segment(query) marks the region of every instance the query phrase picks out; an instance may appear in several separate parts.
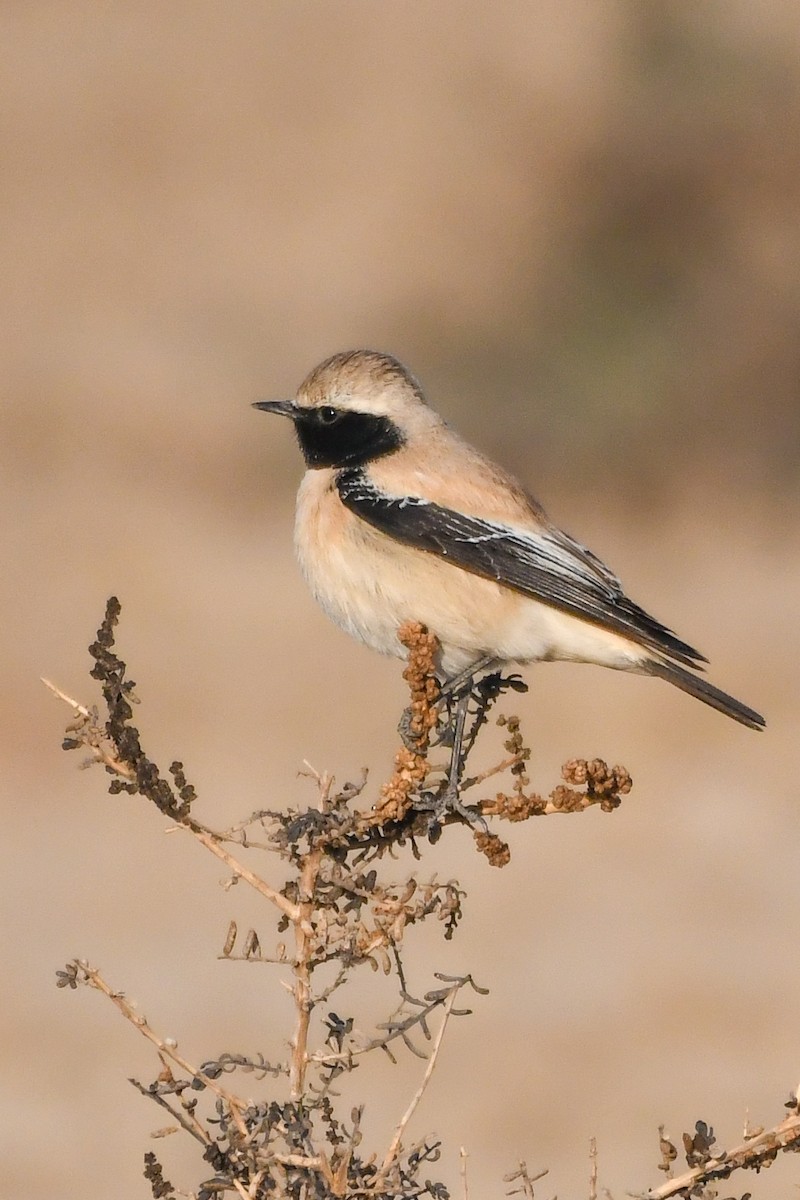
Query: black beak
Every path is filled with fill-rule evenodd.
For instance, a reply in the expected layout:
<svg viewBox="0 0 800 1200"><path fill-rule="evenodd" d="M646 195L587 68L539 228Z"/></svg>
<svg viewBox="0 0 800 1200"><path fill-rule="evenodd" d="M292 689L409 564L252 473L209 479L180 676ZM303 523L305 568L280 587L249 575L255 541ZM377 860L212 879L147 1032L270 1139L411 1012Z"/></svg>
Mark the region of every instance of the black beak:
<svg viewBox="0 0 800 1200"><path fill-rule="evenodd" d="M272 401L262 401L254 402L252 406L259 410L284 416L294 419L297 412L294 402L290 400L276 400Z"/></svg>

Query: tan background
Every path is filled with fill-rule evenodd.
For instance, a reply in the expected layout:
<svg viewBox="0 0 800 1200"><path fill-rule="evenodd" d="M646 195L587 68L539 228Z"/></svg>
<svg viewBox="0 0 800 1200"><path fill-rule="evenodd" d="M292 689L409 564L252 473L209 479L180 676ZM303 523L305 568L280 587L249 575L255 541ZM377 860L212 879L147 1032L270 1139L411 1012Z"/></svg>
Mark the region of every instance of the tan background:
<svg viewBox="0 0 800 1200"><path fill-rule="evenodd" d="M754 1123L775 1121L800 1072L797 928L798 830L798 391L800 28L793 0L543 0L537 4L395 0L91 3L6 3L2 10L2 263L3 765L6 925L3 1014L3 1190L11 1197L145 1196L140 1157L162 1119L125 1082L152 1073L148 1050L97 995L56 992L53 972L73 953L88 957L195 1060L231 1049L280 1055L287 1008L272 970L216 961L228 918L270 926L243 889L220 891L218 867L134 800L107 798L99 770L82 775L58 747L65 714L37 681L45 673L91 702L85 650L112 590L124 601L121 647L139 681L147 748L161 762L180 756L201 793L200 816L219 826L259 806L312 800L296 771L304 757L346 779L368 762L379 779L391 760L402 693L398 667L350 643L315 610L291 561L291 500L301 467L288 429L249 410L251 399L288 394L321 356L355 344L390 349L412 365L447 416L521 475L561 522L618 569L630 593L710 655L713 679L768 714L769 730L758 737L658 683L567 665L530 670L531 693L518 704L536 748L535 783L550 788L564 757L597 754L630 767L636 790L619 813L546 821L514 831L512 865L492 872L458 832L428 857L433 870L458 876L471 894L463 933L444 950L426 935L409 962L420 990L434 969L470 970L493 990L451 1034L415 1127L445 1138L444 1177L457 1184L457 1146L469 1147L473 1196L499 1195L518 1158L552 1171L540 1195L585 1195L589 1136L599 1138L601 1183L616 1196L657 1183L657 1123L677 1137L702 1116L733 1142L748 1106ZM420 1075L413 1060L358 1078L378 1149ZM800 1178L792 1158L731 1191L785 1197ZM173 1182L196 1185L192 1146L158 1142Z"/></svg>

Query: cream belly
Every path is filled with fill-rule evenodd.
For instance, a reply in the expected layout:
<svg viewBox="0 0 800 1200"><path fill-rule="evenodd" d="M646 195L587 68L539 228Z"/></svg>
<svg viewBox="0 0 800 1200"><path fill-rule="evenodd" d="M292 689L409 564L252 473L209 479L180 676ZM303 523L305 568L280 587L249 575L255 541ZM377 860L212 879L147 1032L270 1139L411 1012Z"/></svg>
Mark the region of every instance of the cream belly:
<svg viewBox="0 0 800 1200"><path fill-rule="evenodd" d="M332 470L307 471L298 495L295 534L296 554L310 589L328 616L348 633L381 653L402 657L406 652L397 638L398 627L410 619L424 623L442 642L441 667L447 676L457 673L488 654L504 661L528 662L559 659L588 662L619 669L640 670L647 658L641 648L629 640L454 566L437 556L401 544L363 522L340 503Z"/></svg>

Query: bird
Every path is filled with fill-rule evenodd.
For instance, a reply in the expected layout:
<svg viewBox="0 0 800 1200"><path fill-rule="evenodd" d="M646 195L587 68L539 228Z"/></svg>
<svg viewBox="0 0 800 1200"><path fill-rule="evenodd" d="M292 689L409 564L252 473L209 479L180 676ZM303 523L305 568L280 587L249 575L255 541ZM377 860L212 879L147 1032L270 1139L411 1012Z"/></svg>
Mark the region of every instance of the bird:
<svg viewBox="0 0 800 1200"><path fill-rule="evenodd" d="M758 712L711 684L699 673L708 659L627 597L617 576L592 552L555 525L518 480L462 439L429 404L419 382L406 366L390 354L361 348L332 355L309 372L293 400L257 401L254 408L291 419L306 467L297 497L294 543L301 570L316 600L336 625L383 655L406 656L397 632L406 622L421 622L438 640L437 672L448 690L456 692L481 672L500 665L560 661L588 663L663 679L748 728L761 730L766 722ZM463 734L466 700L458 711ZM458 785L451 763L451 791Z"/></svg>

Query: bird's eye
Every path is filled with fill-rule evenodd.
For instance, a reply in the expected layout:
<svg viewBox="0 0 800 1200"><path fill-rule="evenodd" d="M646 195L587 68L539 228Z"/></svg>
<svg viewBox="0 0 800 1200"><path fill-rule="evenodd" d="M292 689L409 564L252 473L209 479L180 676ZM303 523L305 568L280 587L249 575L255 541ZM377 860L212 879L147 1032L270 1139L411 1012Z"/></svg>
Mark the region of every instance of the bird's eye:
<svg viewBox="0 0 800 1200"><path fill-rule="evenodd" d="M340 415L338 410L331 406L322 406L317 410L318 412L319 418L322 423L328 425L332 424L338 420Z"/></svg>

